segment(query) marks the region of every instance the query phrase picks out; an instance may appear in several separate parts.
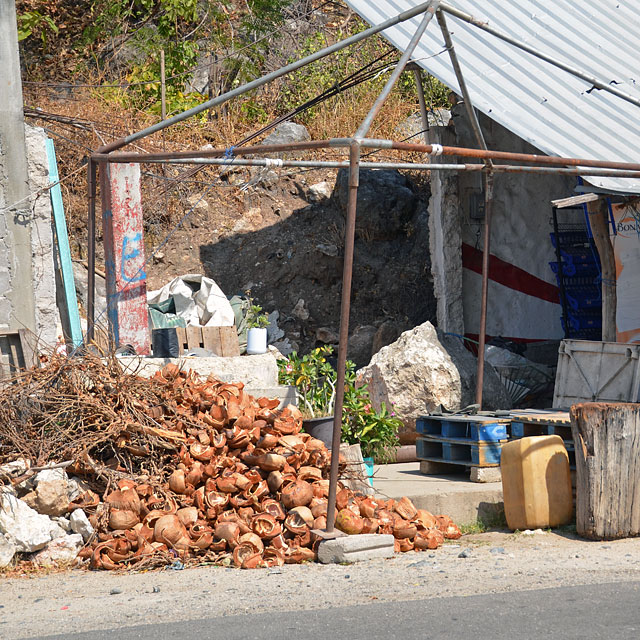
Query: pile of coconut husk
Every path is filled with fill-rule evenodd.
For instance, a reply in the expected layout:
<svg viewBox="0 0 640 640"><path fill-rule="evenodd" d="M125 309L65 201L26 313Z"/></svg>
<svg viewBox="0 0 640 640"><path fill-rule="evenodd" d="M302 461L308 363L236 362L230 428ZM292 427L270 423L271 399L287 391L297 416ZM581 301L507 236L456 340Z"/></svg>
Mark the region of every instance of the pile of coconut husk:
<svg viewBox="0 0 640 640"><path fill-rule="evenodd" d="M0 389L0 463L22 458L35 470L52 463L68 463L66 472L81 477L92 486L69 502L68 513L82 509L95 531L79 555L97 569L152 566L174 562L213 562L251 568L314 560L319 541L311 529L325 529L331 453L322 442L301 431L302 417L296 406L278 407L278 400L251 397L240 383L223 383L211 377L203 379L170 363L149 380L123 371L116 357L104 360L90 355L75 359L53 357L45 367L25 372ZM336 526L347 533L393 533L397 551L435 549L447 538L459 538L460 532L450 519L416 509L409 499L385 500L360 495L339 484ZM9 480L17 488L29 480L23 476Z"/></svg>

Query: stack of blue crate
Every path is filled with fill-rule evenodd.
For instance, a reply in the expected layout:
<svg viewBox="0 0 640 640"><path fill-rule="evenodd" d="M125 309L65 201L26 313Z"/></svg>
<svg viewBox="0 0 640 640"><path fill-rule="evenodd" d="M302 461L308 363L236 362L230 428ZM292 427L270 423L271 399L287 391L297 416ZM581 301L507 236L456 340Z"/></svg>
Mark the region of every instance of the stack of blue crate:
<svg viewBox="0 0 640 640"><path fill-rule="evenodd" d="M554 248L559 248L561 264L556 261L549 263L558 283L561 294L564 293L566 304L566 315L562 319L562 325L567 338L588 340L600 340L602 323L601 310L602 305L600 279L600 264L598 255L588 236L586 228L578 225L559 225L559 232L549 234Z"/></svg>

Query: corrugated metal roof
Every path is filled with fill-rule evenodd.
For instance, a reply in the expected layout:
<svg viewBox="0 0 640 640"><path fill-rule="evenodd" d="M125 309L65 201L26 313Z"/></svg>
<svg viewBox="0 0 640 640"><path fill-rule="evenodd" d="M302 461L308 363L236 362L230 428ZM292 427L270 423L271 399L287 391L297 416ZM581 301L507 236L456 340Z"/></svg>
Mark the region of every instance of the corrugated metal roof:
<svg viewBox="0 0 640 640"><path fill-rule="evenodd" d="M640 108L608 92L591 89L589 84L447 13L447 22L472 101L478 109L548 155L634 162L640 161ZM640 14L637 0L600 0L596 2L561 0L498 0L483 3L476 0L448 0L448 4L475 17L535 48L608 83L614 83L622 90L640 99ZM459 89L437 20L433 19L413 56L416 62L455 91ZM347 0L348 5L370 24L377 24L416 5L412 0ZM397 49L404 50L418 26L420 16L387 30L383 34ZM640 179L590 177L588 182L605 190L640 193Z"/></svg>

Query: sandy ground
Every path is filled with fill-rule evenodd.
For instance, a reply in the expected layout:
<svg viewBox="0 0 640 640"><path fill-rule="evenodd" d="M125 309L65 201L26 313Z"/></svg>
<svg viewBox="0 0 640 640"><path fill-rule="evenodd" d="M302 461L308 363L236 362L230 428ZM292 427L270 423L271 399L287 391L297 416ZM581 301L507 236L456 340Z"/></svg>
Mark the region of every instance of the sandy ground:
<svg viewBox="0 0 640 640"><path fill-rule="evenodd" d="M563 586L640 580L640 538L598 543L581 540L569 533L543 532L532 535L491 532L466 536L433 552L398 554L393 558L351 565L321 565L285 566L279 569L245 571L216 567L202 567L178 571L160 570L143 573L84 572L79 570L39 577L10 578L0 577L0 638L28 638L33 636L122 627L150 623L273 611L301 610L366 603L496 593Z"/></svg>

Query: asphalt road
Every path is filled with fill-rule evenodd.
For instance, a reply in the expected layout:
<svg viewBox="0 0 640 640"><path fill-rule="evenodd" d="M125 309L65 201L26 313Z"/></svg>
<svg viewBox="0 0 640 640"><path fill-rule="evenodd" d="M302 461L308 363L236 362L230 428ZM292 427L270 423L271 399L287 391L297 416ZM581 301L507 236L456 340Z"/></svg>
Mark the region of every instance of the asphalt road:
<svg viewBox="0 0 640 640"><path fill-rule="evenodd" d="M544 589L485 595L383 603L326 609L223 617L96 630L77 634L46 636L47 640L59 639L72 640L155 640L174 637L183 640L270 640L274 638L314 640L374 640L392 638L402 640L462 640L467 638L499 640L504 639L515 640L551 638L574 639L611 639L620 640L640 638L640 581Z"/></svg>

